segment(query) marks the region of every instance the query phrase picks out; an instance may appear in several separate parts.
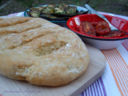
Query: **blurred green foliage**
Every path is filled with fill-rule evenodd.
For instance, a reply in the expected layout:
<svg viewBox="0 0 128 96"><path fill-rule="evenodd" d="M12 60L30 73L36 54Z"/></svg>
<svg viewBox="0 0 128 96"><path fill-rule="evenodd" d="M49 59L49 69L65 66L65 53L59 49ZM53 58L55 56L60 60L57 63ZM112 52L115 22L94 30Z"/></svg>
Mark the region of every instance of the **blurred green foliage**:
<svg viewBox="0 0 128 96"><path fill-rule="evenodd" d="M101 5L105 0L89 0L89 4L94 8L95 8Z"/></svg>
<svg viewBox="0 0 128 96"><path fill-rule="evenodd" d="M0 5L2 1L3 0L0 0Z"/></svg>
<svg viewBox="0 0 128 96"><path fill-rule="evenodd" d="M120 4L122 6L124 6L124 10L127 10L128 8L128 1L126 0L15 0L18 2L22 3L23 5L24 6L28 8L40 5L41 4L59 4L63 3L68 4L72 4L77 5L84 6L85 3L87 3L97 10L106 11L110 11L110 9L112 13L114 9L114 13L115 12L122 10L120 8ZM115 5L119 5L119 6L112 6L113 4ZM1 1L3 0L0 0Z"/></svg>
<svg viewBox="0 0 128 96"><path fill-rule="evenodd" d="M95 8L104 2L104 0L83 0L85 1L81 0L56 0L56 2L55 1L55 0L54 1L54 3L59 3L60 4L61 3L72 4L85 6L83 5L87 2L89 2L90 5ZM35 6L41 4L45 2L47 2L47 0L17 0L15 1L20 2L25 6L30 7ZM47 3L52 3L52 0L49 2Z"/></svg>
<svg viewBox="0 0 128 96"><path fill-rule="evenodd" d="M33 5L34 0L16 0L17 2L21 2L24 6L30 7L34 6Z"/></svg>
<svg viewBox="0 0 128 96"><path fill-rule="evenodd" d="M72 4L77 5L84 6L84 4L88 2L88 4L92 6L94 8L99 11L111 12L112 13L128 15L128 0L12 0L11 4L8 4L4 9L0 10L0 14L3 15L9 14L12 13L26 10L28 8L37 6L43 4L61 4L63 3L68 4ZM0 0L0 6L4 4L8 1L10 0Z"/></svg>

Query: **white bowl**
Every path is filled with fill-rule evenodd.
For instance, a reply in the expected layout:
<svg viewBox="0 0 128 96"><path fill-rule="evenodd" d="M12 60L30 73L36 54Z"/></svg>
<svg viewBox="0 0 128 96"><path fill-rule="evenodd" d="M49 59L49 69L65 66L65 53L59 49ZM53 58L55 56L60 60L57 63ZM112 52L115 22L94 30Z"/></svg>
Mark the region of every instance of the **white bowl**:
<svg viewBox="0 0 128 96"><path fill-rule="evenodd" d="M125 39L121 40L123 39L119 40L101 40L88 38L82 38L85 42L99 49L110 49L117 48L124 40Z"/></svg>
<svg viewBox="0 0 128 96"><path fill-rule="evenodd" d="M80 36L83 40L91 45L92 45L97 48L102 49L111 49L116 48L126 39L128 39L128 25L128 20L126 20L122 18L116 16L104 15L110 22L112 24L120 30L126 32L127 32L127 34L124 35L119 37L120 36L114 37L109 37L97 36L89 35L85 33L79 31L80 25L81 27L81 22L86 21L91 22L97 20L98 23L100 20L104 20L102 19L96 15L94 14L85 14L83 15L78 15L71 18L67 21L67 25L69 28L70 29Z"/></svg>

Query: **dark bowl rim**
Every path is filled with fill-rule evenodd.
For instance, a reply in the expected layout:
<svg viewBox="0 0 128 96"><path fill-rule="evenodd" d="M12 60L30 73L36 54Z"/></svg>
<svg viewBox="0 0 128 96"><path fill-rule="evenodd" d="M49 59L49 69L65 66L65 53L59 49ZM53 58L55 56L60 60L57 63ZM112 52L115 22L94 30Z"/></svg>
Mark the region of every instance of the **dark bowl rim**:
<svg viewBox="0 0 128 96"><path fill-rule="evenodd" d="M70 27L69 22L74 18L79 16L88 15L97 15L95 14L83 14L81 15L77 15L72 17L67 20L67 27L75 33L79 35L80 36L91 39L99 40L108 41L112 41L123 40L128 39L128 34L127 37L123 37L121 38L122 37L118 38L117 37L115 38L103 38L95 37L91 37L91 35L86 35L88 36L81 34L75 30ZM105 14L102 15L107 16L116 17L118 16L113 16ZM120 18L120 17L119 16L119 18ZM123 18L122 17L122 19L123 19Z"/></svg>

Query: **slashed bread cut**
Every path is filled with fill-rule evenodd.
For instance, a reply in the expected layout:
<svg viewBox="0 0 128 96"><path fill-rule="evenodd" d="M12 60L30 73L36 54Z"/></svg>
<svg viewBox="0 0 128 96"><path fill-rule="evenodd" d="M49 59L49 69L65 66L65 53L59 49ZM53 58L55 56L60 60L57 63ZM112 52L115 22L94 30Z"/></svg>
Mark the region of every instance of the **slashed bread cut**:
<svg viewBox="0 0 128 96"><path fill-rule="evenodd" d="M58 25L52 23L46 20L37 18L33 18L27 17L29 18L21 17L15 17L11 18L8 18L0 19L0 74L1 74L10 78L18 80L24 80L30 83L35 85L54 86L59 86L67 84L76 79L84 73L87 68L89 62L89 58L87 49L85 45L76 34L69 30Z"/></svg>

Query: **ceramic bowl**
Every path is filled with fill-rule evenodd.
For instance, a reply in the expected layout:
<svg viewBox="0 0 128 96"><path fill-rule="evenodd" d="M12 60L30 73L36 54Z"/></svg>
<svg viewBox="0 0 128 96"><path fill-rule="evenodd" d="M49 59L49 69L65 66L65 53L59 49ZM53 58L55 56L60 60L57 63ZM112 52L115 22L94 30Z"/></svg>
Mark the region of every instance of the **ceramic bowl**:
<svg viewBox="0 0 128 96"><path fill-rule="evenodd" d="M126 39L128 39L128 21L122 18L116 16L104 15L109 21L109 22L117 28L122 31L125 31L126 33L125 35L118 37L120 36L116 37L109 37L97 36L89 35L84 32L84 33L79 31L81 22L86 21L90 22L97 21L95 22L102 21L104 20L102 19L96 15L94 14L85 14L83 15L78 15L71 18L67 21L67 25L69 29L70 29L76 33L86 42L92 45L97 48L102 49L111 49L116 48Z"/></svg>

